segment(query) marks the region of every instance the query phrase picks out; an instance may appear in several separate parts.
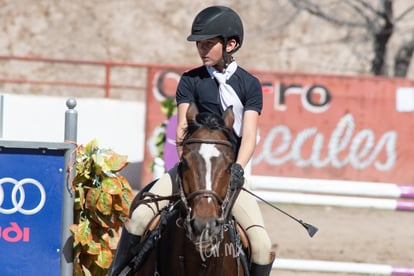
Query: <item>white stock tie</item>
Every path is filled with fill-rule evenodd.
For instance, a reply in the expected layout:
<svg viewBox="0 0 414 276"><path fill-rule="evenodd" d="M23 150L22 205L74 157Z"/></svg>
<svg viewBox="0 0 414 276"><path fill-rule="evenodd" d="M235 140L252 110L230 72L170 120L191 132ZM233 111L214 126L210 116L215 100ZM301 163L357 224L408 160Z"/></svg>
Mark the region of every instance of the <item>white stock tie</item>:
<svg viewBox="0 0 414 276"><path fill-rule="evenodd" d="M233 128L236 134L241 138L242 130L242 124L243 112L244 108L238 96L234 90L230 85L226 83L237 69L237 64L234 60L226 69L224 72L218 72L215 68L208 66L207 69L211 76L215 78L219 84L219 92L220 96L221 104L225 111L229 106L233 106L233 110L235 118L234 125L233 123Z"/></svg>

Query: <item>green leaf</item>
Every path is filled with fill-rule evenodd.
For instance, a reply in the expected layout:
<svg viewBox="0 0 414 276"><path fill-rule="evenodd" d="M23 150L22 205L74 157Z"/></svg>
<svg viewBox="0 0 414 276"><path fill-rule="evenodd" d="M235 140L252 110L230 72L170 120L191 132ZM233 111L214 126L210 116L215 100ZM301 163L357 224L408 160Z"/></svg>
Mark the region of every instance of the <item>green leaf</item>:
<svg viewBox="0 0 414 276"><path fill-rule="evenodd" d="M94 139L92 140L86 145L84 150L85 152L84 154L88 156L90 156L95 153L98 149L99 148L97 139Z"/></svg>
<svg viewBox="0 0 414 276"><path fill-rule="evenodd" d="M111 195L118 195L122 194L122 183L117 178L113 177L107 177L102 180L102 185L101 187L102 191L107 193Z"/></svg>
<svg viewBox="0 0 414 276"><path fill-rule="evenodd" d="M122 184L122 188L125 189L130 190L132 193L132 189L128 181L124 176L120 175L117 176L117 177L121 183Z"/></svg>
<svg viewBox="0 0 414 276"><path fill-rule="evenodd" d="M79 198L79 204L81 209L83 210L85 205L85 194L84 187L82 185L78 185L76 188L78 192Z"/></svg>
<svg viewBox="0 0 414 276"><path fill-rule="evenodd" d="M108 248L102 248L98 256L98 259L95 261L97 265L103 268L109 268L111 264L112 260L112 253L110 249Z"/></svg>
<svg viewBox="0 0 414 276"><path fill-rule="evenodd" d="M132 202L134 196L131 190L124 190L122 196L123 201L122 203L122 207L128 214L130 206Z"/></svg>
<svg viewBox="0 0 414 276"><path fill-rule="evenodd" d="M92 239L92 235L91 230L89 226L89 220L82 220L78 225L78 226L75 233L74 240L78 242L83 246L89 243Z"/></svg>
<svg viewBox="0 0 414 276"><path fill-rule="evenodd" d="M97 151L95 155L93 155L93 159L95 163L96 169L96 173L99 174L103 174L111 176L116 172L117 172L124 168L128 163L127 161L128 157L125 155L120 155L111 150L108 150L102 149Z"/></svg>
<svg viewBox="0 0 414 276"><path fill-rule="evenodd" d="M177 106L175 100L175 98L169 98L161 102L161 112L168 118L169 118L174 114L175 114L177 110Z"/></svg>
<svg viewBox="0 0 414 276"><path fill-rule="evenodd" d="M112 172L117 172L124 168L128 163L127 160L128 160L128 156L118 154L110 150L106 154L106 161L108 166Z"/></svg>
<svg viewBox="0 0 414 276"><path fill-rule="evenodd" d="M96 241L91 240L87 245L87 253L91 254L92 255L98 255L101 249L101 244L99 243L94 242Z"/></svg>
<svg viewBox="0 0 414 276"><path fill-rule="evenodd" d="M90 188L88 192L87 192L85 205L87 206L85 207L92 211L95 211L97 207L97 204L100 193L100 190L97 188Z"/></svg>
<svg viewBox="0 0 414 276"><path fill-rule="evenodd" d="M106 160L104 155L102 152L102 150L98 150L92 157L95 167L97 176L98 175L102 175L106 172L109 171L109 168L107 164L106 165Z"/></svg>
<svg viewBox="0 0 414 276"><path fill-rule="evenodd" d="M112 197L110 194L103 192L102 191L99 195L98 200L96 206L99 211L103 214L106 215L110 215L112 212Z"/></svg>

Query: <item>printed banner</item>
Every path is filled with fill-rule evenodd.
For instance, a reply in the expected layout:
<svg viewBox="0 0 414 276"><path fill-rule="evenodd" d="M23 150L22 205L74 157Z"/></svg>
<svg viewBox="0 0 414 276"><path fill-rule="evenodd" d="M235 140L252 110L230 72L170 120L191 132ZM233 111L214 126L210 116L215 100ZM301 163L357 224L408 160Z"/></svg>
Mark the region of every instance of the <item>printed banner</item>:
<svg viewBox="0 0 414 276"><path fill-rule="evenodd" d="M43 149L14 149L0 147L0 271L0 275L60 275L60 258L62 211L62 195L64 176L64 151Z"/></svg>
<svg viewBox="0 0 414 276"><path fill-rule="evenodd" d="M289 74L255 71L254 73L262 83L264 95L264 108L260 117L259 126L261 139L252 161L252 175L259 175L289 177L350 180L357 181L384 182L414 185L414 176L411 172L411 167L414 162L414 149L411 145L411 140L414 134L414 82L404 79L373 77L351 77L304 74ZM185 68L150 68L148 81L145 155L142 178L144 185L153 179L149 166L156 155L156 137L161 130L160 125L164 124L170 129L168 120L162 112L160 102L165 98L174 97L179 78ZM176 160L175 148L166 144L164 163L170 166L171 159ZM171 144L175 134L175 129L172 133L167 133L167 143Z"/></svg>

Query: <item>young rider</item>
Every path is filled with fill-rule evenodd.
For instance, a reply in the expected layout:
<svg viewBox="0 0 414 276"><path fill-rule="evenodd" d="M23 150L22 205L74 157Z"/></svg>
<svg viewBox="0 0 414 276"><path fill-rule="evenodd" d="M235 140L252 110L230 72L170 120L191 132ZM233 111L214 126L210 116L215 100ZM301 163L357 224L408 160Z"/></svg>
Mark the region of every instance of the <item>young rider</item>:
<svg viewBox="0 0 414 276"><path fill-rule="evenodd" d="M194 69L184 73L180 80L176 94L178 109L177 144L181 141L187 124L185 115L190 102L195 102L199 111L222 114L227 106L232 106L235 114L235 122L233 128L237 138L234 142L236 149L235 163L245 168L253 154L258 140L257 136L258 118L262 109L262 92L261 85L258 79L237 65L232 55L243 45L243 26L239 15L232 9L222 6L211 6L201 11L194 19L188 41L195 41L203 66ZM241 191L235 204L232 213L246 232L250 241L252 253L252 262L250 276L265 276L270 274L275 254L271 250L271 241L265 229L262 215L256 200L245 191ZM133 212L129 222L124 229L112 267L113 276L118 274L133 256L129 255L127 250L139 242L147 225L156 212L156 206L140 205ZM149 192L163 196L172 195L172 184L170 175L167 173L157 181ZM169 202L159 202L161 208ZM178 148L179 156L182 150Z"/></svg>

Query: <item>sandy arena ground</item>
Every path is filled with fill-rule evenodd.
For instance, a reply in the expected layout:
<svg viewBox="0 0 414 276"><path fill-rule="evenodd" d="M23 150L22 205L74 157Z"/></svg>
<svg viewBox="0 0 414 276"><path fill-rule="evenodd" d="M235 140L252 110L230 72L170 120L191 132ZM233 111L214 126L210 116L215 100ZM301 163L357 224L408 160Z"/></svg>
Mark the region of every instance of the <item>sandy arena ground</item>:
<svg viewBox="0 0 414 276"><path fill-rule="evenodd" d="M308 206L277 204L279 208L300 219L319 228L318 232L313 238L309 237L306 231L301 225L266 205L261 205L269 233L277 252L277 257L282 258L364 263L381 264L396 266L414 267L414 216L412 212L393 211L373 209L348 208L317 206ZM316 276L339 275L365 275L361 274L322 272L292 271L273 269L271 276L294 276L303 275Z"/></svg>

